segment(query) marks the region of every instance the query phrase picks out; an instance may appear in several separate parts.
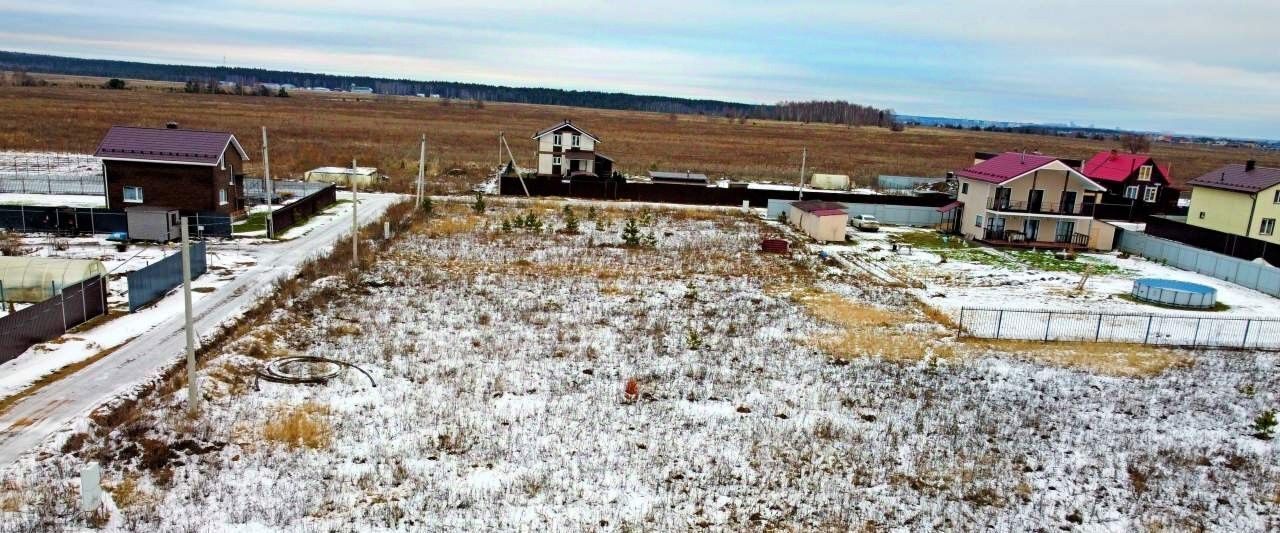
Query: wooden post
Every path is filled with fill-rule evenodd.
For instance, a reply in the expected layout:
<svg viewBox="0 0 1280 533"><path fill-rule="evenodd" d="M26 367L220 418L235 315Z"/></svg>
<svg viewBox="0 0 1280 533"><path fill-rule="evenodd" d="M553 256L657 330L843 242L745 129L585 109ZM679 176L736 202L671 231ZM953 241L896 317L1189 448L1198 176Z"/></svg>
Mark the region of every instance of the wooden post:
<svg viewBox="0 0 1280 533"><path fill-rule="evenodd" d="M1151 329L1154 315L1148 315L1148 322L1145 335L1144 333L1144 339L1143 344L1147 344L1149 340L1149 336Z"/></svg>
<svg viewBox="0 0 1280 533"><path fill-rule="evenodd" d="M998 314L997 328L995 334L995 339L999 339L1002 326L1004 311L1005 310L1001 309Z"/></svg>
<svg viewBox="0 0 1280 533"><path fill-rule="evenodd" d="M1044 342L1048 342L1050 330L1053 314L1054 313L1050 311L1047 318L1046 323L1044 338Z"/></svg>
<svg viewBox="0 0 1280 533"><path fill-rule="evenodd" d="M352 166L353 173L351 181L353 197L352 202L353 206L352 211L352 261L354 269L359 267L358 254L359 227L358 224L358 185L355 178L357 170L357 162L353 157Z"/></svg>
<svg viewBox="0 0 1280 533"><path fill-rule="evenodd" d="M183 293L185 317L185 348L188 385L187 404L189 416L195 417L198 412L197 378L194 345L193 311L191 289L191 257L189 235L189 220L186 216L181 221L181 233L182 243L181 252L183 283Z"/></svg>
<svg viewBox="0 0 1280 533"><path fill-rule="evenodd" d="M1247 344L1248 333L1251 326L1252 320L1250 319L1246 319L1246 323L1244 333L1241 344L1241 348L1245 348Z"/></svg>

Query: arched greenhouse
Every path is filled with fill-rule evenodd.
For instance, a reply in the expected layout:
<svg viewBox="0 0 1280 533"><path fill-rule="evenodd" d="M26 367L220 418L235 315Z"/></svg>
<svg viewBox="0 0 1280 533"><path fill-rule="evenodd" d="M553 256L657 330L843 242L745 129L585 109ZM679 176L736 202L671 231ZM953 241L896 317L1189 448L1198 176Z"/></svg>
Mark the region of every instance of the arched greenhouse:
<svg viewBox="0 0 1280 533"><path fill-rule="evenodd" d="M0 256L0 302L11 302L34 303L43 301L55 295L65 287L99 275L105 275L106 271L104 266L99 260L12 256Z"/></svg>

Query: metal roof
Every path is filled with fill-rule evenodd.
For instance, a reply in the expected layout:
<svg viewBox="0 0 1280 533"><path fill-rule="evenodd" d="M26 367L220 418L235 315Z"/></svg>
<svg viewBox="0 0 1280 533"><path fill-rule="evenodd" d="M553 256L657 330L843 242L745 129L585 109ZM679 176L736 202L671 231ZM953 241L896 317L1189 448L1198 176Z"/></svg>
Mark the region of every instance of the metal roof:
<svg viewBox="0 0 1280 533"><path fill-rule="evenodd" d="M830 210L838 210L843 212L845 208L844 204L833 202L817 200L805 200L803 201L796 201L791 203L792 206L803 211L811 213L815 213L819 211Z"/></svg>
<svg viewBox="0 0 1280 533"><path fill-rule="evenodd" d="M1054 157L1036 154L1026 154L1014 152L1006 152L987 160L956 172L957 176L986 182L999 184L1038 169L1058 160Z"/></svg>
<svg viewBox="0 0 1280 533"><path fill-rule="evenodd" d="M1098 153L1083 164L1081 173L1092 179L1111 182L1122 182L1128 179L1136 169L1148 164L1158 167L1161 173L1166 179L1170 178L1169 167L1165 165L1157 165L1149 154L1129 154L1112 151Z"/></svg>
<svg viewBox="0 0 1280 533"><path fill-rule="evenodd" d="M653 179L706 182L710 179L704 174L699 173L683 172L648 171L648 176Z"/></svg>
<svg viewBox="0 0 1280 533"><path fill-rule="evenodd" d="M1229 164L1189 181L1189 185L1253 193L1280 184L1280 168L1265 167L1257 166L1252 170L1246 171L1246 164Z"/></svg>
<svg viewBox="0 0 1280 533"><path fill-rule="evenodd" d="M113 126L99 144L94 156L107 160L122 160L201 165L210 166L217 165L228 146L233 146L244 161L249 158L232 133L223 132L169 128L153 128L122 126Z"/></svg>
<svg viewBox="0 0 1280 533"><path fill-rule="evenodd" d="M535 134L530 138L537 139L549 133L566 128L572 129L591 138L596 142L602 142L599 138L592 134L575 125L569 119L565 119L560 123L544 129Z"/></svg>

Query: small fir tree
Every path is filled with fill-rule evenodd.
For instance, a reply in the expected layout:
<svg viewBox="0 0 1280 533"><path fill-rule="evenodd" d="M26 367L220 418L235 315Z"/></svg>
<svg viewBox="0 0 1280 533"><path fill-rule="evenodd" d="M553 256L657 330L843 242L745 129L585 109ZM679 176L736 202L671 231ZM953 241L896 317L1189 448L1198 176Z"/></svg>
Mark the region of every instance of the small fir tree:
<svg viewBox="0 0 1280 533"><path fill-rule="evenodd" d="M487 207L487 205L481 192L477 192L476 195L475 201L472 205L472 209L478 214L483 214Z"/></svg>
<svg viewBox="0 0 1280 533"><path fill-rule="evenodd" d="M634 218L628 217L626 220L622 233L622 238L625 245L628 246L635 247L640 246L641 242L640 227Z"/></svg>
<svg viewBox="0 0 1280 533"><path fill-rule="evenodd" d="M563 218L565 226L565 233L576 234L579 232L579 223L576 215L569 205L565 205L563 209Z"/></svg>

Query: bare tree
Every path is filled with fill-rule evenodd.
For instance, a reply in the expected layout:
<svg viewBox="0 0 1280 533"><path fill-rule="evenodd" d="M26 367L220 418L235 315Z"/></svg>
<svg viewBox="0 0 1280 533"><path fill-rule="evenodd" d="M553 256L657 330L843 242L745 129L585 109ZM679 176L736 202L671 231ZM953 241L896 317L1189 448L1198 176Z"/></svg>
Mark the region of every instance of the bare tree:
<svg viewBox="0 0 1280 533"><path fill-rule="evenodd" d="M1150 139L1144 135L1132 134L1125 134L1120 139L1120 143L1123 148L1131 153L1144 153L1150 150L1151 146Z"/></svg>

